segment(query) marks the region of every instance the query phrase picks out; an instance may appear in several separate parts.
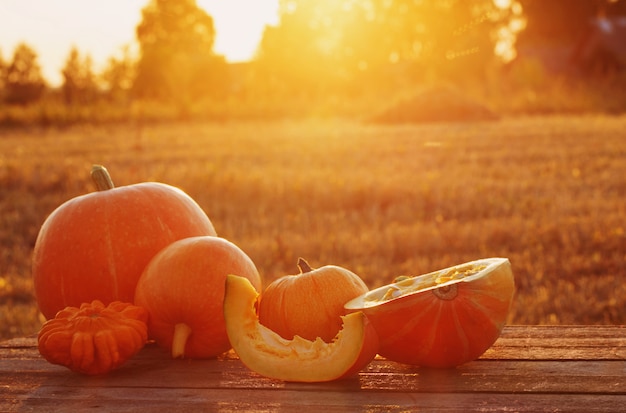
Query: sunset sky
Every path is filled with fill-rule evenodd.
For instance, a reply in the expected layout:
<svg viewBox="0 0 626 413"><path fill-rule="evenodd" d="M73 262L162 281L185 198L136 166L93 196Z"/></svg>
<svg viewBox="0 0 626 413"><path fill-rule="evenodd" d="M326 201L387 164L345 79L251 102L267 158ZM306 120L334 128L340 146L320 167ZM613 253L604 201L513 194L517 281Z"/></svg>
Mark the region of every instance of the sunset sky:
<svg viewBox="0 0 626 413"><path fill-rule="evenodd" d="M119 55L124 45L134 44L134 31L141 18L141 10L150 0L1 0L0 5L0 54L5 62L10 61L16 45L23 41L36 50L46 80L55 86L61 83L60 71L64 65L72 45L76 46L82 54L89 53L93 59L95 72L101 71L109 57ZM214 19L217 34L215 52L225 55L229 61L240 61L251 59L266 24L276 24L278 0L197 0L197 4L208 12Z"/></svg>

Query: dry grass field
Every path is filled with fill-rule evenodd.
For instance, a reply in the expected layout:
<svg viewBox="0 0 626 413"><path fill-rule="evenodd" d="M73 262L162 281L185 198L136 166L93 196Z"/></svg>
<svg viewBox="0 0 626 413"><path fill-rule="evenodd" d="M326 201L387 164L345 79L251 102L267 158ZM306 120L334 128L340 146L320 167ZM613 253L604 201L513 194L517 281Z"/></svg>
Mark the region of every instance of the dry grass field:
<svg viewBox="0 0 626 413"><path fill-rule="evenodd" d="M486 122L383 126L343 121L292 121L106 126L77 126L65 129L0 130L0 338L37 333L41 320L36 307L30 275L30 257L40 225L49 213L67 199L94 190L88 175L93 163L105 164L118 186L144 181L159 181L178 186L196 199L212 220L219 234L239 245L254 260L267 283L278 276L296 273L296 257L303 256L315 267L330 264L342 265L360 275L371 289L391 281L397 274L417 275L478 258L494 256L509 257L516 277L517 293L510 322L521 324L626 324L626 117L581 116L520 118Z"/></svg>

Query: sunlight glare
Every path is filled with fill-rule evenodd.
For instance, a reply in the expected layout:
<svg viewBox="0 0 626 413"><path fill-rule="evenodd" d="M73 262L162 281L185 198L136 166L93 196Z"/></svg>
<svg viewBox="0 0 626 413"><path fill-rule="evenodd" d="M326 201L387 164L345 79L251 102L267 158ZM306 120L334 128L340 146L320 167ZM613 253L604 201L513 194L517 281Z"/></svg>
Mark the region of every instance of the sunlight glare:
<svg viewBox="0 0 626 413"><path fill-rule="evenodd" d="M501 9L507 9L511 7L511 0L493 0L495 6Z"/></svg>
<svg viewBox="0 0 626 413"><path fill-rule="evenodd" d="M198 0L198 5L213 17L216 31L215 53L224 55L229 62L245 61L253 58L266 26L278 24L278 0Z"/></svg>

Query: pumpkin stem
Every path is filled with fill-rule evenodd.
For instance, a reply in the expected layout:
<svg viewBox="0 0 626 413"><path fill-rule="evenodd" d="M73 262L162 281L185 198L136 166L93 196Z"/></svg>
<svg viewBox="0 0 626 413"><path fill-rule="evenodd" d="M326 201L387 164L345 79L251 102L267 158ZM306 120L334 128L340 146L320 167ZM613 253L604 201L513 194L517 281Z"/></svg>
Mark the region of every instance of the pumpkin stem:
<svg viewBox="0 0 626 413"><path fill-rule="evenodd" d="M449 301L455 299L458 294L458 288L456 284L448 285L431 290L435 296L443 300Z"/></svg>
<svg viewBox="0 0 626 413"><path fill-rule="evenodd" d="M298 268L300 269L301 273L307 273L312 271L313 270L306 260L300 257L299 256L297 263Z"/></svg>
<svg viewBox="0 0 626 413"><path fill-rule="evenodd" d="M98 191L102 191L112 189L114 188L114 184L108 172L104 166L100 165L93 165L91 172L91 177L96 186Z"/></svg>
<svg viewBox="0 0 626 413"><path fill-rule="evenodd" d="M192 332L191 328L187 324L183 323L179 323L175 325L172 346L172 358L184 358L185 349L187 341Z"/></svg>

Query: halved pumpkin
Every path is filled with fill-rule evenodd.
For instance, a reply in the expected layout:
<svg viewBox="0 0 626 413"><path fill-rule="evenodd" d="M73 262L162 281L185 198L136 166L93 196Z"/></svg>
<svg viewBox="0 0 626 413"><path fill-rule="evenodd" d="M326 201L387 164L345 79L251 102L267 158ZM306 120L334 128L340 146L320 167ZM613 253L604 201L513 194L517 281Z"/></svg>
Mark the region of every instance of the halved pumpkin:
<svg viewBox="0 0 626 413"><path fill-rule="evenodd" d="M505 258L485 258L415 277L400 277L393 283L373 290L346 303L345 308L348 312L355 311L364 312L375 327L379 337L379 355L391 360L408 364L440 368L453 367L478 358L496 341L507 319L515 292L514 278L509 260Z"/></svg>
<svg viewBox="0 0 626 413"><path fill-rule="evenodd" d="M240 359L249 369L266 377L293 382L324 382L348 377L357 373L373 360L378 350L378 337L373 327L362 312L355 312L343 317L343 327L331 343L324 342L321 338L311 341L296 336L291 340L285 339L259 322L256 310L258 293L246 278L233 275L229 275L226 280L224 311L227 333L231 344Z"/></svg>

